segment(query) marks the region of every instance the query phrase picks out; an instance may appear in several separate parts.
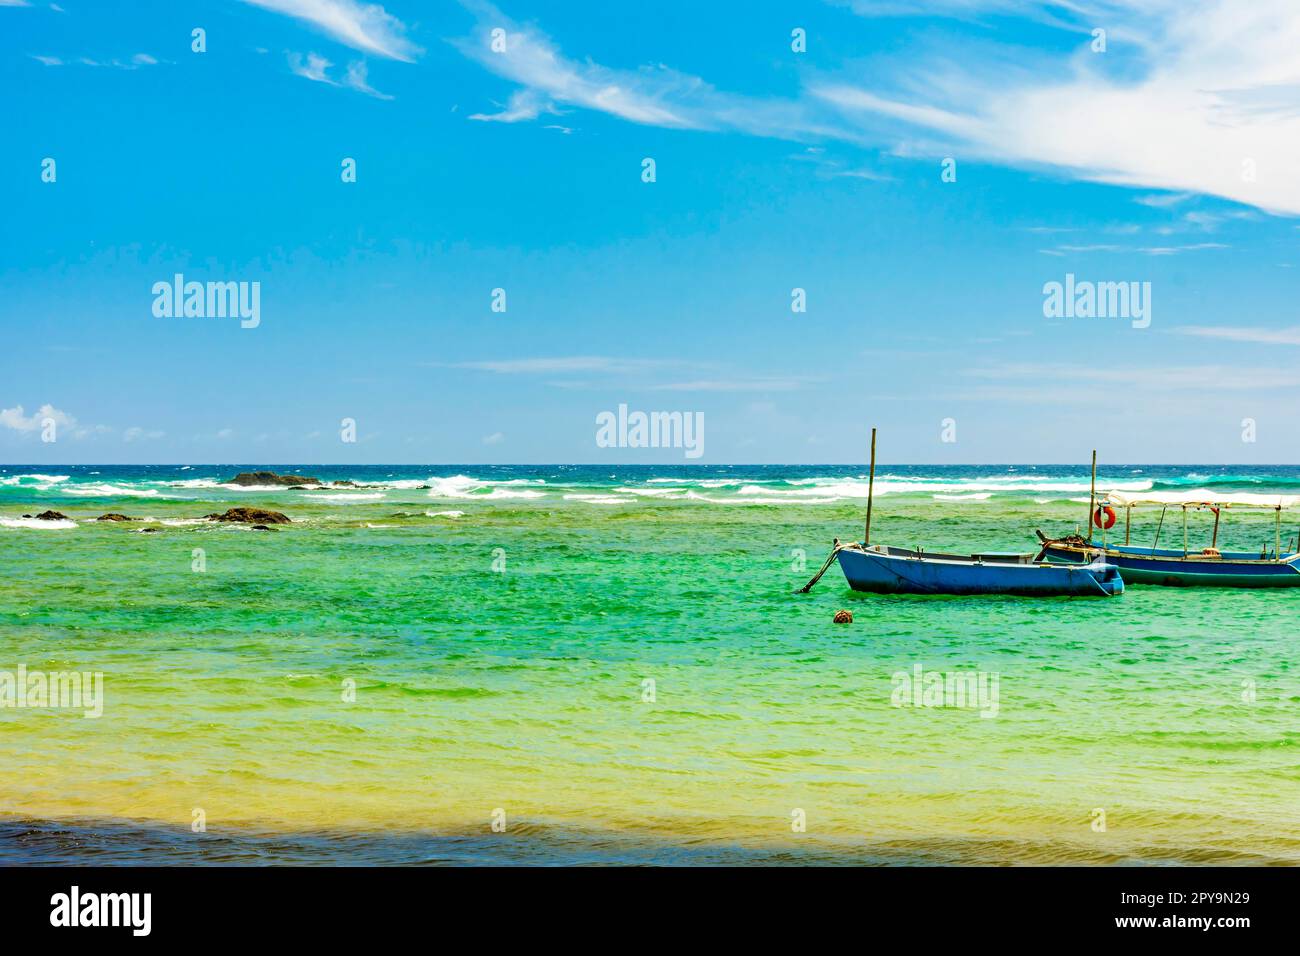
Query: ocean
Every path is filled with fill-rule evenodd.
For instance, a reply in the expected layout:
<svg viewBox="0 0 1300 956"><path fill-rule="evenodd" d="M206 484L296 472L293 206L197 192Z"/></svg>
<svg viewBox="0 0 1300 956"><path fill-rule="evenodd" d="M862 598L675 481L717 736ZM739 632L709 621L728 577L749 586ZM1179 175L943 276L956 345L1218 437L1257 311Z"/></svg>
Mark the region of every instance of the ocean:
<svg viewBox="0 0 1300 956"><path fill-rule="evenodd" d="M1300 684L1294 664L1300 590L1175 589L1132 585L1117 599L857 595L833 567L810 595L795 595L839 539L861 538L868 483L862 466L0 466L0 673L102 673L102 716L71 707L0 706L0 863L876 863L933 864L1300 863ZM872 541L937 550L1035 550L1034 528L1062 535L1085 521L1089 476L1081 466L888 466L877 469ZM1300 467L1123 465L1100 470L1101 489L1300 492ZM924 702L898 689L918 673L991 677L997 700ZM1272 512L1225 511L1218 546L1249 551L1274 542ZM282 511L292 522L268 532L202 518L241 505ZM255 468L313 476L329 484L298 489L230 485L231 476ZM1159 508L1134 511L1133 542L1153 540ZM1193 511L1188 520L1195 546L1208 545L1213 515ZM1300 530L1300 514L1284 514L1283 544ZM838 609L852 611L852 624L831 623ZM142 521L95 521L111 511ZM1182 534L1169 516L1162 541ZM51 509L66 520L28 518Z"/></svg>

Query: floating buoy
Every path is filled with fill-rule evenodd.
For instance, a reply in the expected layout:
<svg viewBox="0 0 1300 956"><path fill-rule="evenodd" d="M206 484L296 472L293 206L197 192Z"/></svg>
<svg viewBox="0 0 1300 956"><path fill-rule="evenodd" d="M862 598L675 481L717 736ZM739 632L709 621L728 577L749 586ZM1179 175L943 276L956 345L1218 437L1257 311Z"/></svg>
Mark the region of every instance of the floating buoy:
<svg viewBox="0 0 1300 956"><path fill-rule="evenodd" d="M1113 508L1108 505L1104 507L1097 507L1093 515L1093 522L1096 527L1100 528L1109 529L1114 526L1116 519L1116 513Z"/></svg>
<svg viewBox="0 0 1300 956"><path fill-rule="evenodd" d="M852 623L853 617L850 611L842 609L835 613L833 620L834 623L843 624Z"/></svg>

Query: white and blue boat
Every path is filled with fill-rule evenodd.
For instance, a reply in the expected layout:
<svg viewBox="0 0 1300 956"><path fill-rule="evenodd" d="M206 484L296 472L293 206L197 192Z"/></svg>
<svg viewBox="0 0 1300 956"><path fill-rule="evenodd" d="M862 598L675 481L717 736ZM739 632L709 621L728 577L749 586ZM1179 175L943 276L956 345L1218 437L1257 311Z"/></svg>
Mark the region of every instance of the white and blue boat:
<svg viewBox="0 0 1300 956"><path fill-rule="evenodd" d="M1115 565L1100 558L1085 564L1054 563L1037 560L1030 554L991 552L963 555L935 553L878 545L854 544L840 547L835 553L849 586L856 591L903 594L945 594L954 595L1005 594L1035 596L1112 596L1124 592L1124 581Z"/></svg>
<svg viewBox="0 0 1300 956"><path fill-rule="evenodd" d="M1090 503L1090 536L1075 534L1054 540L1038 532L1042 546L1035 559L1058 563L1088 564L1100 559L1118 567L1125 581L1131 584L1254 588L1277 587L1300 587L1300 555L1281 534L1281 511L1300 505L1300 497L1235 493L1217 493L1202 489L1185 492L1148 492L1137 494L1110 492L1097 498L1095 506ZM1233 507L1273 510L1275 517L1273 532L1257 551L1220 551L1217 545L1222 515ZM1131 513L1134 506L1161 505L1161 512L1150 547L1131 544ZM1195 549L1188 544L1188 513L1207 511L1214 514L1213 530L1208 548ZM1176 506L1182 513L1182 547L1160 547L1161 534L1165 530L1168 511ZM1108 542L1107 531L1115 523L1117 507L1125 510L1124 544Z"/></svg>
<svg viewBox="0 0 1300 956"><path fill-rule="evenodd" d="M896 594L952 595L1111 596L1124 592L1124 582L1115 566L1100 558L1077 565L1040 561L1031 554L992 552L963 555L936 553L870 544L877 431L873 427L866 519L863 542L844 545L837 540L823 567L798 593L808 593L837 558L849 586L855 591Z"/></svg>

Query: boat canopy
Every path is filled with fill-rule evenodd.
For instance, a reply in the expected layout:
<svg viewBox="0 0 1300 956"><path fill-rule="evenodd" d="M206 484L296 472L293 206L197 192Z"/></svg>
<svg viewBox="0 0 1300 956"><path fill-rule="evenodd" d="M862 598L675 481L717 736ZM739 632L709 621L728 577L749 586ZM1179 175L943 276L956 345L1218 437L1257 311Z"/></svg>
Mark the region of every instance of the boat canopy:
<svg viewBox="0 0 1300 956"><path fill-rule="evenodd" d="M1300 506L1300 495L1276 495L1217 492L1204 489L1196 489L1183 492L1162 492L1148 491L1135 493L1114 491L1105 492L1105 497L1111 504L1123 507L1143 505L1226 507L1236 506L1273 509L1290 508Z"/></svg>

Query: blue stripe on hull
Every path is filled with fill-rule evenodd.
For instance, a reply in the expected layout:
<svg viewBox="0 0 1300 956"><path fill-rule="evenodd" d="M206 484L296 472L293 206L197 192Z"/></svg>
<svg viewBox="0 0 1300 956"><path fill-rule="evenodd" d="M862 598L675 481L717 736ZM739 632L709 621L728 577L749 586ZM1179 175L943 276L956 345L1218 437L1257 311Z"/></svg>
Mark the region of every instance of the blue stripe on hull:
<svg viewBox="0 0 1300 956"><path fill-rule="evenodd" d="M866 551L845 549L838 552L838 561L852 590L881 593L940 594L1010 594L1039 596L1068 595L1104 596L1123 592L1123 579L1110 568L1100 572L1093 568L1067 566L1047 567L1037 564L985 563L934 560L921 557L901 557Z"/></svg>

